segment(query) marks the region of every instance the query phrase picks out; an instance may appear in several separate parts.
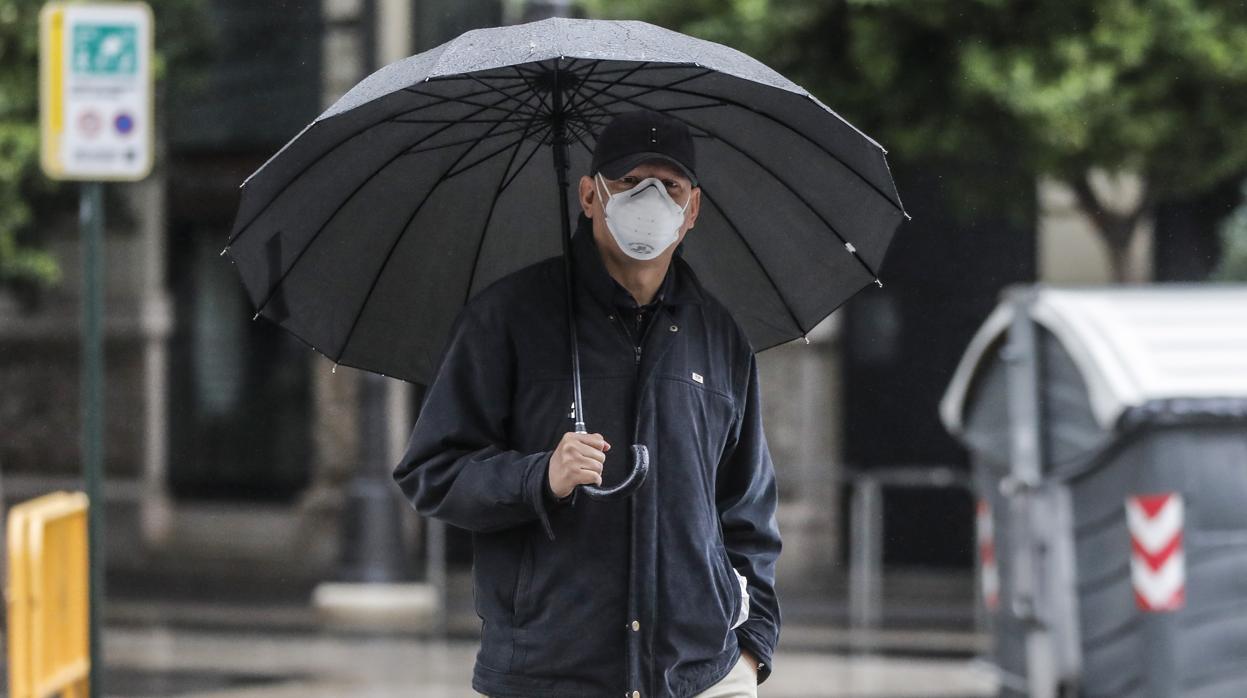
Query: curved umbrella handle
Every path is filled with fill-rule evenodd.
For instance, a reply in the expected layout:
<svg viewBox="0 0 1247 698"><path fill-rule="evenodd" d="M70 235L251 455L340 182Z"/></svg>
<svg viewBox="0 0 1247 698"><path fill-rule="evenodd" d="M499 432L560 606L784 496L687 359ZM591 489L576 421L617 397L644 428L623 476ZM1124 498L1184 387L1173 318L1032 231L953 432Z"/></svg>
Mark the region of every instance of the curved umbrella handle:
<svg viewBox="0 0 1247 698"><path fill-rule="evenodd" d="M643 484L647 476L649 467L649 456L647 446L635 443L631 448L632 453L633 467L631 472L626 479L610 488L604 488L587 485L580 485L586 495L600 500L620 499L630 496Z"/></svg>

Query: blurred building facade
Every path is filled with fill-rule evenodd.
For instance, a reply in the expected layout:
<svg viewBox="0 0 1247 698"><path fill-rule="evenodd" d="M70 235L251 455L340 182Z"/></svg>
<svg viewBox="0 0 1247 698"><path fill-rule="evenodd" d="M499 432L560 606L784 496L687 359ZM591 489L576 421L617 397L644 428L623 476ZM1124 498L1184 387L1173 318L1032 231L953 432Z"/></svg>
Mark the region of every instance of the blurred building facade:
<svg viewBox="0 0 1247 698"><path fill-rule="evenodd" d="M332 576L340 566L351 479L361 467L359 438L360 374L332 363L252 312L234 270L220 256L237 204L239 183L356 81L390 60L430 48L468 29L572 13L570 2L507 0L294 0L279 4L205 0L214 58L193 83L171 76L158 98L159 149L156 170L145 182L109 186L106 327L107 386L106 489L110 563L123 568L314 582ZM1025 224L980 219L955 223L941 208L938 169L897 173L898 187L917 220L903 227L884 268L884 289L869 288L802 341L761 355L767 431L779 475L785 552L778 572L784 588L826 589L841 571L843 469L899 465L965 465L965 454L942 432L935 406L967 340L1007 284L1035 280L1097 282L1108 278L1093 237L1059 190L1041 181L1035 191L1035 219ZM0 296L0 414L6 434L0 453L5 498L9 503L61 487L76 488L78 477L78 251L75 218L68 214L48 237L66 272L67 283L28 315ZM957 493L901 492L888 501L888 558L902 563L970 565L969 501ZM385 470L397 461L418 407L418 391L390 380L386 388ZM421 560L425 534L416 513L403 509L404 555ZM1137 279L1151 278L1151 235L1143 234L1135 258ZM451 535L448 555L462 565L470 561L469 537Z"/></svg>
<svg viewBox="0 0 1247 698"><path fill-rule="evenodd" d="M158 157L153 175L141 183L108 185L106 285L106 497L109 565L115 569L165 571L185 576L264 577L311 583L339 572L352 476L368 464L360 464L360 372L338 367L266 320L255 321L234 269L220 255L237 207L239 183L354 83L384 63L436 45L468 29L574 13L568 2L417 0L308 0L275 4L212 0L204 3L212 60L191 80L172 75L161 83L157 100ZM67 281L27 314L0 296L1 395L6 437L0 451L5 499L11 503L57 488L79 488L78 385L79 270L76 219L68 212L49 236ZM837 434L837 323L829 322L802 344L776 349L763 360L768 425L782 489L781 526L787 539L784 574L794 584L819 584L829 576L835 549ZM406 442L418 404L418 390L390 380L385 389L386 421L383 469L391 469ZM423 557L423 527L414 511L403 509L404 554L417 561ZM447 555L460 565L470 563L469 536L451 532Z"/></svg>

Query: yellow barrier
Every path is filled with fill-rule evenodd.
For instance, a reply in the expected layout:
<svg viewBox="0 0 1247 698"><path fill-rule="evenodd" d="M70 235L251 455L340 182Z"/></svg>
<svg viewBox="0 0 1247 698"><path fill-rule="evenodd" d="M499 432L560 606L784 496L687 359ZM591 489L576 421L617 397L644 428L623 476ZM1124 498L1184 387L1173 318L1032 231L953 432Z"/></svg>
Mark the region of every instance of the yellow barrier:
<svg viewBox="0 0 1247 698"><path fill-rule="evenodd" d="M57 492L14 506L8 516L8 609L9 697L14 698L87 697L89 667L88 608L89 603L87 497L82 493Z"/></svg>

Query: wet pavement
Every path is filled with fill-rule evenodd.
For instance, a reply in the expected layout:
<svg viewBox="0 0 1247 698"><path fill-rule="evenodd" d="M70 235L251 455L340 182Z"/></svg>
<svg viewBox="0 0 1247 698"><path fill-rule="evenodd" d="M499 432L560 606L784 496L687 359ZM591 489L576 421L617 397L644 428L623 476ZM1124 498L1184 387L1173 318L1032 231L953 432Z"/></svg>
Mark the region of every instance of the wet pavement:
<svg viewBox="0 0 1247 698"><path fill-rule="evenodd" d="M399 635L369 635L350 633L259 633L148 627L110 628L106 636L107 695L140 698L166 696L217 698L389 698L393 697L464 698L475 696L469 684L476 644L466 639L439 641ZM968 640L953 634L944 638L952 656L934 657L834 653L816 647L803 649L800 644L841 641L831 629L798 628L796 634L807 636L783 644L775 659L776 673L761 687L759 695L790 698L838 697L869 698L991 696L995 684L988 669L954 649ZM900 639L923 640L919 635Z"/></svg>
<svg viewBox="0 0 1247 698"><path fill-rule="evenodd" d="M346 626L319 615L309 602L309 588L287 583L282 589L206 584L204 580L115 579L105 615L105 696L120 698L452 698L475 698L470 683L479 629L465 578L452 579L448 639L439 639L424 629L374 629ZM887 629L866 632L844 628L844 606L826 595L786 596L785 622L772 676L758 691L765 698L974 698L994 695L996 684L990 668L978 658L987 650L987 638L974 628L961 590L946 594L941 587L962 588L966 584L960 579L950 585L906 584L909 595L893 595Z"/></svg>
<svg viewBox="0 0 1247 698"><path fill-rule="evenodd" d="M438 639L418 631L379 631L328 624L305 603L249 603L125 600L110 602L105 639L107 696L135 698L388 698L392 697L471 698L470 678L477 645L472 614L458 614L452 619L450 639ZM894 628L867 632L842 628L821 603L790 603L772 677L760 689L759 696L778 698L968 698L994 695L995 681L989 668L977 658L986 650L986 637L961 623L950 627Z"/></svg>

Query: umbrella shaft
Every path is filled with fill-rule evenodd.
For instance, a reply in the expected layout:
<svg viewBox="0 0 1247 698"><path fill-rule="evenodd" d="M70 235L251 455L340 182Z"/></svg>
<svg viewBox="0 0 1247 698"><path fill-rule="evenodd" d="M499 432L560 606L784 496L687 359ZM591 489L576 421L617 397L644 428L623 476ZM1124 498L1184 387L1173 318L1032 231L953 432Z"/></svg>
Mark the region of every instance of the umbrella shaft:
<svg viewBox="0 0 1247 698"><path fill-rule="evenodd" d="M581 377L575 315L573 273L570 249L571 228L569 219L567 146L565 124L562 113L562 95L559 83L559 70L556 63L553 83L552 106L552 136L553 158L557 182L563 253L568 325L572 363L572 382L573 394L572 415L575 433L588 433L585 425L581 390Z"/></svg>

